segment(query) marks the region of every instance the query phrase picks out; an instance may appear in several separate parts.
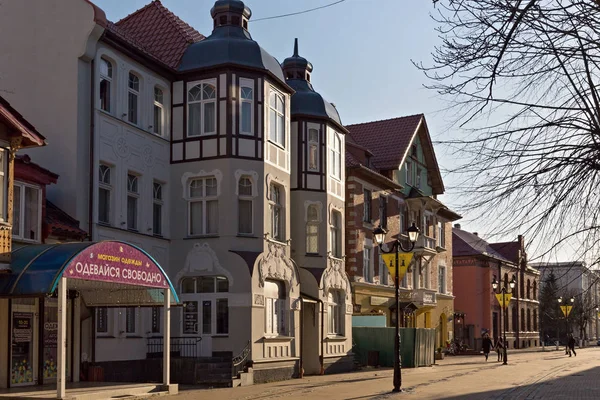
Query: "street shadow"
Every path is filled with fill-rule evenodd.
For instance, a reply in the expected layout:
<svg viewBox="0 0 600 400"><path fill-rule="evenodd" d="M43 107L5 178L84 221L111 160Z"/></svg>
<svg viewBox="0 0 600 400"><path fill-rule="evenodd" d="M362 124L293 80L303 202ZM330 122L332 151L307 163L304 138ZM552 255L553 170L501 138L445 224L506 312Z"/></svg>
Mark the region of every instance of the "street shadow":
<svg viewBox="0 0 600 400"><path fill-rule="evenodd" d="M600 367L594 367L592 368L564 376L548 379L536 377L531 379L532 382L524 385L515 386L514 388L485 391L473 393L449 396L440 396L436 399L451 400L486 400L539 399L549 400L554 399L558 400L571 399L583 400L592 399L600 399ZM545 376L556 372L556 368L554 370Z"/></svg>

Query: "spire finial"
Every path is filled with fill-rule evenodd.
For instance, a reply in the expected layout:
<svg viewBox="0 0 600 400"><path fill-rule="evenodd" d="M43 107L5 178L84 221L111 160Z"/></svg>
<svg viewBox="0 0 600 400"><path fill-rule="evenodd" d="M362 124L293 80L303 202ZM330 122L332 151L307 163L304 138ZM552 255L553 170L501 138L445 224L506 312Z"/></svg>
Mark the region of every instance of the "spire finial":
<svg viewBox="0 0 600 400"><path fill-rule="evenodd" d="M299 56L298 51L298 38L295 38L294 48L294 52L293 56L295 57L298 57Z"/></svg>

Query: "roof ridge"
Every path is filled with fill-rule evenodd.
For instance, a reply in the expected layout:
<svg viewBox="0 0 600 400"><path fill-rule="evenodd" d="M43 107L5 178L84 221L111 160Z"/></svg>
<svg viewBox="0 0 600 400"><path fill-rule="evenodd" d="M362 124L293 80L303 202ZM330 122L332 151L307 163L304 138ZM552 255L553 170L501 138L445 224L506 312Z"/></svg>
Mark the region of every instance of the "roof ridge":
<svg viewBox="0 0 600 400"><path fill-rule="evenodd" d="M370 124L374 123L383 122L408 118L420 116L420 117L424 117L424 113L418 113L416 114L409 115L405 116L395 117L385 119L369 121L367 122L363 122L352 124L345 125L345 127Z"/></svg>
<svg viewBox="0 0 600 400"><path fill-rule="evenodd" d="M152 1L143 7L133 12L113 24L118 26L119 24L128 20L139 13L148 8L153 4L157 2L160 3L160 0L152 0Z"/></svg>
<svg viewBox="0 0 600 400"><path fill-rule="evenodd" d="M194 43L194 38L181 24L185 25L199 35L203 37L205 36L203 35L190 25L184 21L166 7L158 0L154 0L153 3L158 5L156 6L161 13L170 20L170 21L184 38L190 43Z"/></svg>

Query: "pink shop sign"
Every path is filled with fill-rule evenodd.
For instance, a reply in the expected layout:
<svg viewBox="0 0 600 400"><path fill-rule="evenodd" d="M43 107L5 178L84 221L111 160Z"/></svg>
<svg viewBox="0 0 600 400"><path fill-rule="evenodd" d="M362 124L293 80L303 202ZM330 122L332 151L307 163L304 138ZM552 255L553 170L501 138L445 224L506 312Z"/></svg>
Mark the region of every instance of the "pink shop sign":
<svg viewBox="0 0 600 400"><path fill-rule="evenodd" d="M168 282L159 267L145 254L139 250L124 243L107 241L98 243L87 248L73 258L67 267L63 276L67 278L106 282L157 288L168 288Z"/></svg>

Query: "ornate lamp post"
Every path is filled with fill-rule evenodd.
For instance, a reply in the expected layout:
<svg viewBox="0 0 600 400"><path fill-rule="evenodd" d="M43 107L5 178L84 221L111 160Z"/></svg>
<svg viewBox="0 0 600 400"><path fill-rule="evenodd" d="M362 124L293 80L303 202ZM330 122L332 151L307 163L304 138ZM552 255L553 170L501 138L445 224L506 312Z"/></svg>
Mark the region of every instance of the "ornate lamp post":
<svg viewBox="0 0 600 400"><path fill-rule="evenodd" d="M398 238L394 241L389 251L384 251L383 246L387 232L384 228L378 227L373 230L375 241L378 245L381 252L384 253L391 253L395 251L395 275L394 279L395 291L395 302L396 306L395 311L395 331L394 354L394 371L393 378L394 392L398 392L402 391L401 386L401 357L400 352L401 338L399 328L399 322L400 318L399 313L399 251L408 252L413 250L419 234L419 230L414 223L407 230L410 243L410 249L405 249Z"/></svg>
<svg viewBox="0 0 600 400"><path fill-rule="evenodd" d="M506 299L507 289L504 285L500 285L502 286L498 292L498 294L502 294L503 324L502 323L503 333L503 365L507 365L507 347L506 334L507 316ZM511 294L516 284L515 277L514 275L509 283ZM492 286L495 292L499 287L498 281L495 276L492 282Z"/></svg>
<svg viewBox="0 0 600 400"><path fill-rule="evenodd" d="M575 301L573 297L569 298L570 305L566 305L564 306L562 305L563 301L563 297L562 296L557 299L557 300L562 311L565 316L566 326L566 341L565 354L569 353L568 352L568 346L569 324L569 320L568 318L572 308L574 301ZM564 309L562 308L565 307Z"/></svg>

